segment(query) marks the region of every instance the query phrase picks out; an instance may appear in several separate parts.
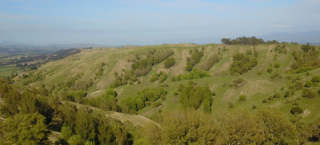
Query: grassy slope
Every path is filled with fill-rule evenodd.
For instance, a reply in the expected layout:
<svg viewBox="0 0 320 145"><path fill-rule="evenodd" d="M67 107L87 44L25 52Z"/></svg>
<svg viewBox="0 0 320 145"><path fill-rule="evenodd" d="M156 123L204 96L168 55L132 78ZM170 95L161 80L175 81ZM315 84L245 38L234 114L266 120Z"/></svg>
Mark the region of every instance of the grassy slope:
<svg viewBox="0 0 320 145"><path fill-rule="evenodd" d="M276 60L273 59L276 52L269 52L277 45L259 45L255 47L258 52L258 58L259 64L253 69L241 76L229 76L229 67L232 62L232 55L238 52L245 53L247 49L253 48L253 46L235 46L215 44L203 45L205 54L200 63L194 67L202 66L210 56L218 53L218 48L221 48L221 60L212 67L208 72L213 76L208 78L192 80L200 85L208 84L216 93L212 107L212 113L216 114L222 109L228 108L228 102L232 102L236 105L234 109L241 108L246 108L251 109L252 105L256 105L258 108L271 107L276 107L281 109L286 115L290 116L289 111L293 105L285 103L285 98L282 97L266 104L262 103L262 99L267 97L277 92L283 96L292 80L279 79L273 80L270 79L271 74L267 73L266 71L270 64L277 62L281 63L281 67L277 69L273 68L274 71L278 71L284 78L289 75L284 74L290 67L294 57L290 54L294 51L302 52L299 45L287 45L287 54L279 54ZM105 61L104 71L104 75L98 78L95 82L93 86L89 88L88 93L92 97L101 95L108 86L113 82L114 78L113 73L117 71L120 75L124 70L129 70L132 63L127 62L127 58L134 58L137 53L141 56L150 49L156 49L157 51L168 50L174 50L174 57L177 64L169 69L164 68L163 62L154 66L152 71L148 75L139 78L143 84L135 85L128 85L115 88L119 94L118 98L119 102L124 98L130 96L134 96L136 92L146 87L152 86L156 87L160 85L158 82L150 83L149 80L152 74L156 72L163 71L169 75L166 83L171 87L167 88L168 94L161 107L154 109L152 105L140 110L139 114L148 117L161 108L163 110L168 110L182 106L178 101L178 97L173 95L181 83L187 85L188 81L170 82L171 77L179 74L186 73L184 69L186 65L186 57L190 55L188 50L197 48L200 50L202 46L185 44L177 44L175 45L164 45L120 48L122 49L96 48L89 50L84 50L80 53L57 61L48 63L35 71L47 70L61 66L62 68L58 70L51 76L42 81L45 84L55 84L61 81L64 81L77 74L83 72L84 74L81 80L86 80L94 77L101 63ZM302 109L306 110L303 119L306 123L314 120L320 118L320 114L315 110L320 110L318 103L320 100L320 96L312 99L301 98L301 92L302 91L295 91L295 95L291 99L300 97L299 103ZM222 87L225 83L230 84L234 79L240 77L245 80L245 84L239 88L229 87L230 86ZM305 73L300 74L302 81L309 80L315 75L320 75L320 69L310 71L311 76L307 77ZM247 101L241 103L237 102L238 98L242 94L247 95ZM263 71L263 75L256 75L259 70ZM75 57L81 58L77 61L71 61ZM225 46L229 51L223 52L222 50ZM30 85L38 85L40 81ZM284 86L284 91L279 90ZM17 84L22 83L17 80ZM290 75L294 77L298 75Z"/></svg>

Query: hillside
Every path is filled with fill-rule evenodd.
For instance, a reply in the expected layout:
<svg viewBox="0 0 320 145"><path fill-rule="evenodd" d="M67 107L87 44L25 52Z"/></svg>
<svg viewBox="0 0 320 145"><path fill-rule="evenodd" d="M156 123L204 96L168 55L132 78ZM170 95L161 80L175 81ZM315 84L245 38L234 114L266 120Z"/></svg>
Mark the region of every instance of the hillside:
<svg viewBox="0 0 320 145"><path fill-rule="evenodd" d="M320 116L318 112L320 99L320 63L318 55L320 50L318 46L287 44L237 45L213 44L204 45L186 44L165 44L152 46L133 46L122 48L87 48L79 49L79 53L72 54L61 59L44 63L34 70L25 71L17 76L13 75L0 81L0 97L3 104L1 108L1 114L7 118L11 116L23 117L20 113L27 112L30 117L41 119L41 115L45 116L52 133L49 140L62 143L77 140L102 144L106 141L121 144L131 144L135 142L154 144L184 141L171 136L194 129L200 132L215 131L219 134L227 129L230 135L235 136L234 140L237 142L237 133L233 133L228 127L235 127L244 128L249 124L252 131L246 130L254 136L260 129L268 127L268 122L277 123L285 129L276 128L277 130L286 132L284 137L277 135L282 143L296 143L317 142ZM234 139L218 136L199 137L195 142L199 143L214 144L225 143ZM250 142L268 142L268 134L262 134L266 137L254 141L249 138L242 138ZM278 138L269 138L274 142L279 142ZM191 139L187 134L180 137ZM108 134L115 137L111 138L102 134ZM169 134L177 130L177 134ZM86 140L78 139L83 136ZM89 136L91 132L98 132ZM181 128L176 130L171 130L174 128ZM69 136L65 130L69 130ZM8 119L3 122L9 123Z"/></svg>
<svg viewBox="0 0 320 145"><path fill-rule="evenodd" d="M87 97L93 97L100 96L115 80L114 74L116 71L119 75L131 69L132 62L128 62L128 59L133 59L137 54L141 57L145 57L146 52L150 50L163 51L173 50L174 52L175 65L166 70L163 61L153 66L151 71L147 75L138 77L142 84L127 85L116 87L118 104L120 104L121 100L130 96L134 96L138 91L150 86L157 87L163 84L157 82L151 83L150 79L153 74L162 71L166 73L168 79L163 83L168 85L166 100L163 100L161 106L155 109L150 105L138 111L139 114L149 117L161 108L161 110L169 110L181 106L178 100L178 96L173 95L181 84L187 85L190 80L175 81L171 81L172 77L181 74L188 73L185 69L186 65L186 58L190 56L189 51L197 49L201 50L203 46L204 55L198 64L193 67L198 68L206 63L207 59L215 54L222 53L218 56L222 59L215 64L208 72L211 77L200 79L193 79L192 81L200 85L208 84L209 88L217 94L213 97L212 111L214 114L223 108L228 108L228 102L234 103L235 107L251 109L252 105L256 105L257 108L274 107L280 108L285 114L290 115L290 110L293 105L285 103L287 99L282 97L273 101L269 103L262 103L263 99L267 98L275 93L278 93L283 96L291 84L291 80L284 79L288 76L295 77L300 75L302 83L310 79L316 75L320 75L319 69L310 70L307 77L305 73L295 74L286 74L294 60L292 53L295 51L302 54L301 45L286 44L286 54L272 51L277 45L259 45L255 46L239 45L224 45L214 44L204 45L180 44L117 48L102 48L84 49L79 53L57 61L47 63L37 70L31 72L34 74L51 70L55 70L47 74L43 80L28 84L31 86L37 86L41 83L49 86L64 82L81 74L80 78L76 82L85 82L92 78L94 84L87 89ZM239 52L245 54L247 50L252 49L254 46L258 53L257 59L259 63L254 68L239 76L231 75L229 70L233 55ZM301 90L297 90L290 99L298 98L301 106L305 112L303 121L309 122L318 119L320 116L315 110L319 109L317 103L320 98L318 97L311 99L301 97ZM279 72L283 79L270 79L272 74L266 72L270 64L274 65L277 62L281 64L279 68L272 67L274 72ZM240 77L245 81L238 87L234 87L232 81ZM97 78L95 74L99 71L100 64L104 62L102 75ZM242 93L247 97L245 102L238 102L239 97ZM22 82L29 79L16 79L15 85L22 85ZM73 92L78 89L68 89L69 92ZM256 74L258 71L262 71L261 75ZM277 53L277 59L273 58ZM223 51L224 46L227 51ZM284 90L280 90L283 86ZM58 92L57 88L54 92ZM315 87L311 89L319 88Z"/></svg>

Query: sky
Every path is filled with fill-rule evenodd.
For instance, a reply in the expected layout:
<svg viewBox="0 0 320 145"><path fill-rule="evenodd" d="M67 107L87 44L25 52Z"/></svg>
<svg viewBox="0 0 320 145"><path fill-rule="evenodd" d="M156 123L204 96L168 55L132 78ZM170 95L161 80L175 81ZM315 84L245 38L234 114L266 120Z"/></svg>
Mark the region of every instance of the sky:
<svg viewBox="0 0 320 145"><path fill-rule="evenodd" d="M260 36L272 33L287 32L291 33L309 31L320 31L320 0L0 0L0 42L5 41L12 41L36 45L58 44L89 43L109 45L148 45L168 43L217 43L222 38L233 38L241 36Z"/></svg>

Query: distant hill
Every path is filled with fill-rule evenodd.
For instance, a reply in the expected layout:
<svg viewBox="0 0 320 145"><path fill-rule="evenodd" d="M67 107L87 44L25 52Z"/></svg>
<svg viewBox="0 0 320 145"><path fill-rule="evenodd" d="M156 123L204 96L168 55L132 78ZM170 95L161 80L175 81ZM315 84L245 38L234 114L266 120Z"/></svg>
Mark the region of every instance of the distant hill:
<svg viewBox="0 0 320 145"><path fill-rule="evenodd" d="M85 43L67 44L53 44L42 46L30 45L26 45L22 43L10 41L4 41L0 43L0 53L15 53L34 52L43 51L48 52L52 52L63 49L78 48L99 47L112 47L112 46L96 44Z"/></svg>
<svg viewBox="0 0 320 145"><path fill-rule="evenodd" d="M309 42L310 44L315 45L320 45L320 31L311 31L307 32L303 32L289 33L282 32L284 33L273 33L261 36L258 38L261 38L265 40L276 40L280 42L284 41L287 42L297 42L300 44L304 44Z"/></svg>

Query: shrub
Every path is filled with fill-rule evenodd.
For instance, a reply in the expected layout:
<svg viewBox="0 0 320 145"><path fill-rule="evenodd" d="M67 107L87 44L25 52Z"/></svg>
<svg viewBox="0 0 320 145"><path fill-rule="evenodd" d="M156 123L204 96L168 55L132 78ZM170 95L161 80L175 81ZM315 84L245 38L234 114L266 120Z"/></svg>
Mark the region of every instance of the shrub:
<svg viewBox="0 0 320 145"><path fill-rule="evenodd" d="M264 103L268 103L267 99L264 98L262 101Z"/></svg>
<svg viewBox="0 0 320 145"><path fill-rule="evenodd" d="M268 67L267 72L270 74L273 72L272 67Z"/></svg>
<svg viewBox="0 0 320 145"><path fill-rule="evenodd" d="M239 98L239 102L243 102L246 101L246 96L245 95L241 95Z"/></svg>
<svg viewBox="0 0 320 145"><path fill-rule="evenodd" d="M274 66L275 68L279 68L280 67L280 63L276 62Z"/></svg>
<svg viewBox="0 0 320 145"><path fill-rule="evenodd" d="M229 107L230 108L234 108L234 104L231 102L230 101L228 105Z"/></svg>
<svg viewBox="0 0 320 145"><path fill-rule="evenodd" d="M293 114L298 113L299 114L303 113L303 110L299 107L292 107L291 111L289 111Z"/></svg>
<svg viewBox="0 0 320 145"><path fill-rule="evenodd" d="M309 88L310 87L313 85L312 81L308 81L305 83L305 87Z"/></svg>
<svg viewBox="0 0 320 145"><path fill-rule="evenodd" d="M289 90L288 92L287 90L284 96L284 98L286 98L290 96Z"/></svg>
<svg viewBox="0 0 320 145"><path fill-rule="evenodd" d="M256 109L258 107L256 105L252 105L252 109Z"/></svg>
<svg viewBox="0 0 320 145"><path fill-rule="evenodd" d="M262 75L263 71L261 70L257 72L258 75Z"/></svg>
<svg viewBox="0 0 320 145"><path fill-rule="evenodd" d="M169 68L175 64L175 62L174 58L170 57L172 58L169 58L165 61L164 66L165 64L165 68Z"/></svg>
<svg viewBox="0 0 320 145"><path fill-rule="evenodd" d="M155 102L153 105L154 108L158 107L163 104L160 102Z"/></svg>
<svg viewBox="0 0 320 145"><path fill-rule="evenodd" d="M314 83L316 82L320 82L320 77L318 76L313 76L311 81Z"/></svg>
<svg viewBox="0 0 320 145"><path fill-rule="evenodd" d="M316 95L314 92L309 89L305 89L307 88L303 89L302 94L303 97L310 98L314 98Z"/></svg>
<svg viewBox="0 0 320 145"><path fill-rule="evenodd" d="M280 94L279 93L275 93L274 96L274 98L280 98Z"/></svg>

